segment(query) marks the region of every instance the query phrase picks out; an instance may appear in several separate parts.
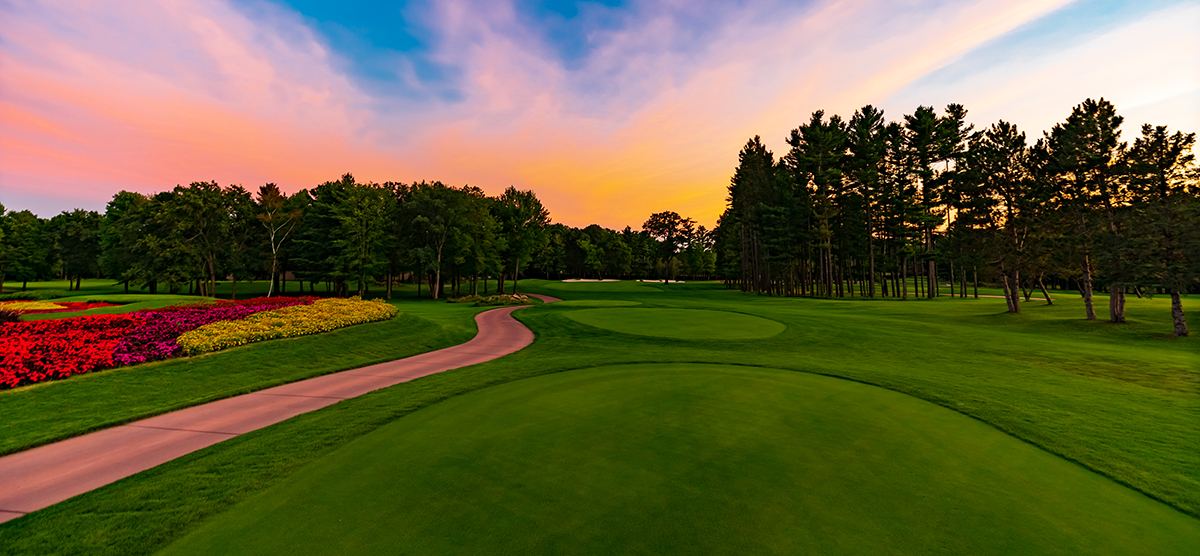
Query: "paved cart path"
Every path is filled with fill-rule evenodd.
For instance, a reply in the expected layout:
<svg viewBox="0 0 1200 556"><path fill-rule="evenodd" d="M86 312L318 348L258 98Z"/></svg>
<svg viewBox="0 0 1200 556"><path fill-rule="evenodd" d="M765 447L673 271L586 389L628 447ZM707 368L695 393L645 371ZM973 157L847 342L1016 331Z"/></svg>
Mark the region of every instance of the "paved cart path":
<svg viewBox="0 0 1200 556"><path fill-rule="evenodd" d="M505 307L476 314L478 333L472 340L460 345L397 360L308 379L184 409L35 448L0 458L0 523L94 489L216 443L365 393L439 372L489 361L523 349L535 339L531 331L510 316L518 307ZM553 297L529 294L546 302L560 301Z"/></svg>

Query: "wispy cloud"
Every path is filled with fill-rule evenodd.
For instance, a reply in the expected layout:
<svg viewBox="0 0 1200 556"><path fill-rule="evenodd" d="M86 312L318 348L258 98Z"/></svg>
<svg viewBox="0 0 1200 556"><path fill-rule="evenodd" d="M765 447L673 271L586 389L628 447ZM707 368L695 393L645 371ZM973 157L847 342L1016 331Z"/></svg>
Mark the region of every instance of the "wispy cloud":
<svg viewBox="0 0 1200 556"><path fill-rule="evenodd" d="M886 104L893 119L917 105L941 102L920 80L982 45L1056 9L1065 2L979 0L975 2L821 2L813 3L637 2L616 10L592 5L573 20L584 28L565 40L513 2L454 0L409 7L403 17L424 30L419 52L384 52L373 63L386 64L400 92L390 94L387 83L364 78L311 19L273 4L234 5L196 0L138 3L0 2L0 128L0 199L40 200L44 214L76 205L98 208L118 189L160 190L182 182L213 179L252 186L272 180L293 191L351 171L362 179L469 183L496 192L509 185L535 189L559 220L574 224L638 225L650 211L677 210L711 224L722 208L725 188L742 143L756 133L781 150L783 136L817 107L846 114L865 103ZM983 71L955 85L959 101L978 111L1011 110L1010 120L1033 110L1028 104L1058 99L1028 98L1032 83L1023 87L1014 81L1044 70L1045 61L1012 66L1014 82L1008 94ZM435 79L423 75L422 66L441 68ZM1079 100L1052 107L1057 115Z"/></svg>

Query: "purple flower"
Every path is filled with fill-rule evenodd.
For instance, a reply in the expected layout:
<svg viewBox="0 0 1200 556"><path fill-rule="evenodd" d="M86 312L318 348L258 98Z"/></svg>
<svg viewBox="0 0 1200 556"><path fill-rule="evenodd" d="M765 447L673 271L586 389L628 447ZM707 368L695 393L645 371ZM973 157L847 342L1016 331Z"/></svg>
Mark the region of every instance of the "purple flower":
<svg viewBox="0 0 1200 556"><path fill-rule="evenodd" d="M311 304L310 300L298 299L294 302L248 305L234 305L184 308L162 311L150 310L137 312L143 317L143 325L122 340L115 348L113 354L113 362L118 365L127 365L167 358L178 354L180 350L176 340L183 333L214 322L240 319L254 313L301 304Z"/></svg>

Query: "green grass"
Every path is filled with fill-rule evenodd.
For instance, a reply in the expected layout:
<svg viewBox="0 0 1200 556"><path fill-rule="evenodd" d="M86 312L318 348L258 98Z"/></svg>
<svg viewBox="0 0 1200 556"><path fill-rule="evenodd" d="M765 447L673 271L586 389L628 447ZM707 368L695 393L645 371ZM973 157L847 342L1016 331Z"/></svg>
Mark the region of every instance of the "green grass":
<svg viewBox="0 0 1200 556"><path fill-rule="evenodd" d="M405 357L461 343L475 335L474 315L484 309L425 301L396 301L401 314L391 321L359 325L319 335L277 340L189 358L180 358L78 375L68 378L0 392L0 420L5 434L0 438L0 454L10 453L46 443L186 407L315 376ZM163 301L148 301L149 306Z"/></svg>
<svg viewBox="0 0 1200 556"><path fill-rule="evenodd" d="M173 305L196 303L204 301L209 301L213 298L192 296L135 294L90 294L58 298L51 300L58 302L103 302L119 304L115 307L107 307L76 311L22 315L20 320L27 321L70 318L80 316L114 314L119 314L148 309L156 309Z"/></svg>
<svg viewBox="0 0 1200 556"><path fill-rule="evenodd" d="M163 554L770 554L1181 554L1200 545L1200 521L953 411L885 389L811 374L741 366L661 364L597 367L519 381L462 395L384 426L307 467L288 480L232 508L168 547Z"/></svg>
<svg viewBox="0 0 1200 556"><path fill-rule="evenodd" d="M774 337L752 340L672 339L622 333L575 322L567 313L586 309L563 304L536 305L514 313L535 331L538 340L526 350L490 363L442 373L372 393L222 443L46 509L0 525L0 553L79 553L144 554L160 549L277 485L282 489L308 466L316 467L342 447L392 422L399 428L412 412L483 388L556 372L625 363L681 363L744 364L839 377L880 387L945 407L1096 473L1095 479L1131 487L1194 519L1200 512L1200 359L1195 338L1171 339L1168 299L1129 299L1127 326L1083 321L1079 297L1061 295L1051 308L1034 297L1019 315L1006 314L1001 299L910 301L814 300L745 295L709 284L657 284L646 294L602 289L609 284L587 283L587 292L559 289L564 284L522 280L521 289L579 301L625 301L642 303L642 307L737 312L787 324L787 329ZM1130 518L1121 531L1144 530L1170 536L1169 518ZM10 416L59 410L50 404L2 415L6 435L21 428L6 421ZM488 523L461 522L460 536L490 527ZM1071 525L1063 524L1045 539L1071 539ZM1090 505L1081 501L1061 516L1088 515ZM661 513L689 519L688 508L660 507ZM885 478L904 469L899 463L873 472ZM337 533L351 543L357 534L349 524ZM1100 547L1093 552L1119 553L1125 545L1115 538L1112 550ZM491 500L479 498L480 511L498 512ZM74 403L87 401L86 391L80 390ZM1194 298L1187 298L1185 308L1195 310ZM1029 538L1017 528L1011 538ZM272 344L245 347L249 353ZM847 407L868 413L870 407Z"/></svg>
<svg viewBox="0 0 1200 556"><path fill-rule="evenodd" d="M598 292L605 293L657 293L661 291L656 284L649 282L624 281L614 282L569 282L539 281L543 289L555 292L568 293Z"/></svg>
<svg viewBox="0 0 1200 556"><path fill-rule="evenodd" d="M641 302L618 300L586 300L556 301L557 306L562 307L627 307L641 305Z"/></svg>
<svg viewBox="0 0 1200 556"><path fill-rule="evenodd" d="M750 315L731 312L694 309L639 308L598 308L566 312L567 317L582 324L628 334L690 340L701 339L740 340L772 337L784 331L787 327L779 322Z"/></svg>

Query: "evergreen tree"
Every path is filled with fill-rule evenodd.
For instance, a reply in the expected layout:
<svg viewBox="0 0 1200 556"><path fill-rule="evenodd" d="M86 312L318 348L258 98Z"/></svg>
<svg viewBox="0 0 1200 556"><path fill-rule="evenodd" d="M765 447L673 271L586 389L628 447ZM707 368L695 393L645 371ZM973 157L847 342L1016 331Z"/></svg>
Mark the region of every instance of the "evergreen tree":
<svg viewBox="0 0 1200 556"><path fill-rule="evenodd" d="M1087 320L1095 320L1093 289L1095 256L1101 233L1111 234L1110 246L1123 250L1122 234L1118 226L1116 211L1120 193L1120 162L1125 146L1119 139L1123 118L1117 115L1113 106L1102 98L1098 101L1088 99L1075 107L1065 122L1056 125L1047 135L1048 166L1054 175L1053 185L1057 202L1064 207L1063 214L1075 224L1071 239L1081 252L1081 284ZM1106 253L1105 261L1114 275L1110 277L1110 322L1124 322L1124 301L1123 264L1118 253Z"/></svg>
<svg viewBox="0 0 1200 556"><path fill-rule="evenodd" d="M1133 224L1142 237L1138 258L1146 280L1163 289L1171 296L1174 336L1187 336L1189 332L1180 297L1200 276L1200 217L1196 212L1199 174L1192 151L1196 138L1195 134L1169 133L1166 127L1145 124L1129 153L1130 192L1136 201Z"/></svg>

